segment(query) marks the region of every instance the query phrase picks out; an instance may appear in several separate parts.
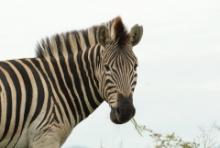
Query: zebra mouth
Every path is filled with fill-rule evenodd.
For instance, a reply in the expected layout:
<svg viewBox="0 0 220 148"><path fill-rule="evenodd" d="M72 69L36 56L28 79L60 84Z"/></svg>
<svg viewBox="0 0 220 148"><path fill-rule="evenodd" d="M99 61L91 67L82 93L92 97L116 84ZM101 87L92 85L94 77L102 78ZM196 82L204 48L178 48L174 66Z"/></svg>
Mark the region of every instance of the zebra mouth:
<svg viewBox="0 0 220 148"><path fill-rule="evenodd" d="M133 117L135 113L135 109L130 113L120 113L116 110L118 109L114 110L112 110L110 114L110 117L113 123L118 124L122 124L127 122Z"/></svg>
<svg viewBox="0 0 220 148"><path fill-rule="evenodd" d="M110 117L113 123L118 124L122 124L128 122L135 114L135 109L133 105L134 104L128 103L126 103L116 108L112 108L111 110Z"/></svg>

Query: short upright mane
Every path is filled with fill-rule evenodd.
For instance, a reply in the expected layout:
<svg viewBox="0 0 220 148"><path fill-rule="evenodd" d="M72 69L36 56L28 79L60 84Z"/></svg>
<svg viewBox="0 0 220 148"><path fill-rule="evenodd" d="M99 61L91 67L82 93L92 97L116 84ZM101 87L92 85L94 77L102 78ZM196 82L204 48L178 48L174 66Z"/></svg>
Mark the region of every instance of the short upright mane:
<svg viewBox="0 0 220 148"><path fill-rule="evenodd" d="M117 17L106 23L103 23L99 25L91 27L87 29L77 31L77 30L59 34L56 34L50 37L41 40L37 45L36 53L36 57L42 58L51 57L57 57L74 54L75 49L76 50L83 50L87 49L92 46L99 43L99 39L97 38L97 34L99 30L103 25L107 27L110 35L112 31L113 33L114 31L114 35L120 42L124 42L119 40L123 39L124 41L127 35L127 31L120 17Z"/></svg>
<svg viewBox="0 0 220 148"><path fill-rule="evenodd" d="M67 54L68 55L73 54L74 50L72 49L76 46L78 50L82 50L86 49L91 46L97 43L98 42L96 38L95 39L95 34L99 26L94 26L92 27L84 30L76 31L72 31L64 33L56 34L50 37L43 39L37 44L36 55L36 56L41 58L50 57L63 56Z"/></svg>

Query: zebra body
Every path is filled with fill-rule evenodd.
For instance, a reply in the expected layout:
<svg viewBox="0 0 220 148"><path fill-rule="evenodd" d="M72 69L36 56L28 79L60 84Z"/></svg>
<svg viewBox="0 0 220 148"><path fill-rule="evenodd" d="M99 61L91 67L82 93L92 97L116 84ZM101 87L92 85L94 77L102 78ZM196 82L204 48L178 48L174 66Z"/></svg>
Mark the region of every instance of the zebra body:
<svg viewBox="0 0 220 148"><path fill-rule="evenodd" d="M87 30L76 32L69 32L65 34L56 35L49 39L43 40L39 46L36 58L12 60L4 61L0 62L0 147L33 148L37 147L46 148L58 148L63 144L73 128L95 110L104 100L108 102L111 108L119 106L115 99L118 95L130 97L133 91L136 81L136 73L131 69L125 69L118 65L117 67L122 69L132 75L125 76L125 73L123 73L126 84L117 86L110 83L109 72L106 68L106 62L112 62L102 56L109 54L107 57L116 56L120 57L118 62L133 66L136 61L136 59L130 49L125 52L115 52L118 43L120 39L114 31L112 35L118 40L113 40L110 36L112 26L116 27L112 29L121 33L122 25L120 18L117 18L112 21L114 25L110 23L106 26L93 27ZM128 121L135 113L127 108L134 108L129 105L123 105L128 107L121 109L120 114L116 114L114 109L111 113L111 118L114 123L123 123ZM127 38L123 37L123 47ZM115 93L118 88L118 94ZM121 78L117 80L123 81Z"/></svg>
<svg viewBox="0 0 220 148"><path fill-rule="evenodd" d="M59 141L59 143L63 143L73 127L78 123L89 115L103 100L99 94L93 76L85 69L90 69L89 63L84 63L85 67L80 67L80 65L70 61L78 60L80 63L85 61L85 58L76 56L75 60L73 56L68 58L68 62L64 57L60 57L60 59L51 58L45 59L35 58L37 59L26 59L6 61L0 63L0 75L1 97L1 114L2 118L0 126L1 132L0 131L1 140L0 147L13 146L16 144L20 147L25 147L28 145L28 141L23 141L24 137L28 136L29 140L33 141L39 136L47 138L48 134ZM98 45L91 49L91 51L102 47ZM21 141L18 140L20 137Z"/></svg>

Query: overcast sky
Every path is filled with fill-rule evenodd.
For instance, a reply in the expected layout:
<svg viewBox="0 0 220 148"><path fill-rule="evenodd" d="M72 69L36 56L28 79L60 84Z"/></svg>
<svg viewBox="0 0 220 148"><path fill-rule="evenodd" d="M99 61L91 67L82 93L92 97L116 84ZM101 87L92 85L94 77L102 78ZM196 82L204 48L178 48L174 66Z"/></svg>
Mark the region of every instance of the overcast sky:
<svg viewBox="0 0 220 148"><path fill-rule="evenodd" d="M46 36L65 31L86 28L96 24L108 21L116 16L121 15L128 28L137 23L143 25L144 29L143 37L140 44L134 48L139 61L138 73L139 75L137 88L135 92L134 99L137 112L135 117L139 122L156 131L167 133L172 132L176 132L180 136L186 139L192 139L199 133L198 126L208 126L215 122L220 123L220 115L219 111L220 101L220 0L186 0L182 1L176 0L137 0L133 1L125 0L113 0L109 1L99 0L79 0L81 1L65 0L60 1L52 0L8 0L6 1L0 0L0 60L18 58L33 57L35 53L34 49L37 41ZM101 143L107 148L117 148L122 141L124 147L129 148L146 148L149 142L150 138L141 138L134 129L131 123L119 126L112 123L109 118L109 107L104 102L91 116L76 127L62 148L68 148L78 145L85 146L89 148L95 148L99 147Z"/></svg>

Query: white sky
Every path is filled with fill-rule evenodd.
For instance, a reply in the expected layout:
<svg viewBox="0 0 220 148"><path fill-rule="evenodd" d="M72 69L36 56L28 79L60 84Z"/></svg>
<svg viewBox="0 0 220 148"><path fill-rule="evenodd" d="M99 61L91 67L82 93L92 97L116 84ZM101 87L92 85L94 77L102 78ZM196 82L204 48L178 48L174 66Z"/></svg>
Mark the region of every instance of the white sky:
<svg viewBox="0 0 220 148"><path fill-rule="evenodd" d="M214 122L220 123L219 107L220 103L220 0L186 0L182 1L178 0L138 0L132 1L126 0L113 0L109 1L99 0L79 0L81 1L65 0L60 1L52 0L8 0L6 1L0 0L0 60L27 57L33 57L35 53L34 49L37 41L46 36L59 32L84 28L107 21L118 15L122 16L124 22L129 28L136 23L143 25L144 29L144 34L141 43L134 48L136 54L139 60L139 66L138 71L139 75L137 88L135 94L135 103L137 111L136 118L138 121L157 131L166 133L175 131L178 135L186 139L193 139L198 133L198 126L206 126L210 125ZM63 148L69 148L78 145L94 148L100 147L100 142L107 148L117 148L121 141L126 148L143 148L147 146L150 138L142 138L138 136L131 123L119 126L112 123L109 119L109 107L104 103L98 110L74 129Z"/></svg>

